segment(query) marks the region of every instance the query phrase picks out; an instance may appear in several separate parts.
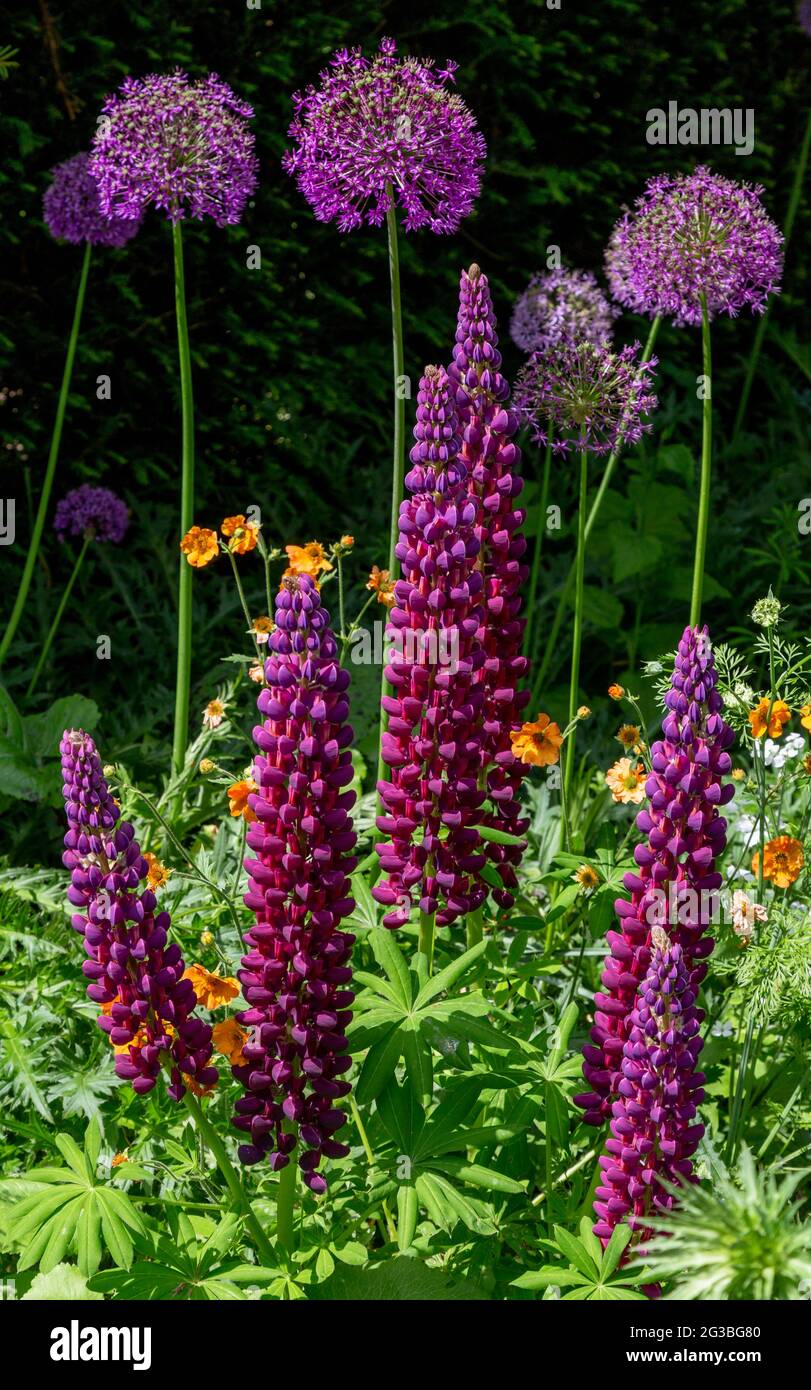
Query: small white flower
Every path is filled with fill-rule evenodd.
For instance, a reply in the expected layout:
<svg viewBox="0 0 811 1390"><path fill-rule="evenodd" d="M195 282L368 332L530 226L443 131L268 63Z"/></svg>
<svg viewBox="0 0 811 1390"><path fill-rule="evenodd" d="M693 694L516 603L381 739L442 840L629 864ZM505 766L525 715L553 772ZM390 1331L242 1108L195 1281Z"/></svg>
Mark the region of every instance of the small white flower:
<svg viewBox="0 0 811 1390"><path fill-rule="evenodd" d="M805 740L802 734L791 732L779 743L770 739L766 740L764 747L764 759L766 766L772 767L776 770L780 771L788 760L798 757L805 749Z"/></svg>

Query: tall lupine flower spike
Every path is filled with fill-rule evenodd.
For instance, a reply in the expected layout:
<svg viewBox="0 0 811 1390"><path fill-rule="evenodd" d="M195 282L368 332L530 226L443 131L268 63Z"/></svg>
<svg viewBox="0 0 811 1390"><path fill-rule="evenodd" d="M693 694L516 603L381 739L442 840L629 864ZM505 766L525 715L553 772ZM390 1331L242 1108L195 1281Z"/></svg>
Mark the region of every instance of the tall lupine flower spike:
<svg viewBox="0 0 811 1390"><path fill-rule="evenodd" d="M562 343L590 342L601 347L609 346L613 335L613 323L621 311L604 294L592 273L561 267L533 277L526 289L516 302L510 324L510 332L514 342L524 352L546 351Z"/></svg>
<svg viewBox="0 0 811 1390"><path fill-rule="evenodd" d="M483 744L484 691L480 678L485 655L479 638L484 621L484 578L478 566L477 508L467 489L467 468L460 461L461 440L451 384L443 367L427 367L420 384L410 470L405 483L412 495L400 505L397 553L403 576L394 585L395 600L386 630L394 645L386 676L395 694L382 700L389 719L382 747L383 760L391 769L391 780L377 785L386 812L376 823L391 839L376 846L385 879L372 890L376 900L391 908L383 923L392 929L407 922L415 893L421 910L443 926L482 905L487 890L477 876L485 861L477 825L485 794L479 783Z"/></svg>
<svg viewBox="0 0 811 1390"><path fill-rule="evenodd" d="M150 204L164 211L174 224L188 217L199 220L208 215L220 227L239 222L257 181L258 162L254 153L254 138L246 123L254 113L215 73L193 82L179 69L170 74L151 74L142 79L126 77L118 93L106 98L95 138L89 168L97 183L102 211L108 216L140 217Z"/></svg>
<svg viewBox="0 0 811 1390"><path fill-rule="evenodd" d="M437 69L432 60L397 59L395 41L384 37L377 54L369 61L359 48L335 52L317 85L294 97L296 116L288 132L295 147L284 155L283 166L293 177L320 222L336 221L340 231L350 231L364 224L381 226L391 205L399 207L406 232L426 226L436 233L454 232L478 195L486 146L475 120L461 98L449 90L457 64L449 62Z"/></svg>
<svg viewBox="0 0 811 1390"><path fill-rule="evenodd" d="M725 846L727 822L719 812L734 796L734 784L721 782L731 769L729 750L735 735L722 716L722 702L707 628L686 628L679 644L662 726L664 737L651 748L652 769L644 787L650 804L637 815L636 823L647 839L633 851L638 871L625 874L624 883L631 897L615 901L619 929L607 932L610 953L604 963L601 992L596 993L592 1044L584 1047L584 1075L592 1090L575 1098L589 1124L601 1124L609 1114L621 1077L623 1047L629 1035L636 994L651 962L651 927L666 924L672 941L681 947L693 987L703 979L715 941L703 933L713 916L714 900L724 881L714 864Z"/></svg>
<svg viewBox="0 0 811 1390"><path fill-rule="evenodd" d="M769 293L778 293L783 261L783 237L761 203L762 188L736 182L699 166L691 175L659 175L651 179L634 206L614 228L606 253L606 271L612 293L618 302L637 313L670 316L677 325L702 323L702 298L706 299L709 320L724 312L733 317L748 306L755 313L763 313Z"/></svg>
<svg viewBox="0 0 811 1390"><path fill-rule="evenodd" d="M355 937L339 928L355 904L348 894L356 838L349 815L356 794L347 789L353 777L347 672L339 666L336 642L315 581L305 574L285 577L276 600L275 627L270 635L264 671L266 684L256 703L264 722L252 730L257 749L252 772L258 791L247 799L256 818L247 831L247 842L255 857L244 860L250 883L245 901L257 920L244 939L249 948L239 974L248 1009L236 1016L253 1034L243 1050L245 1062L231 1069L246 1091L236 1103L234 1125L248 1136L238 1152L247 1165L267 1157L274 1172L286 1166L299 1142L304 1148L297 1160L306 1184L318 1195L328 1186L317 1170L323 1158L345 1157L350 1150L334 1137L347 1115L335 1104L348 1094L351 1086L340 1078L352 1065L345 1033L352 1003L350 954Z"/></svg>
<svg viewBox="0 0 811 1390"><path fill-rule="evenodd" d="M43 216L50 233L55 239L75 244L87 243L91 245L118 248L122 246L136 234L141 224L141 215L129 216L106 216L101 209L97 185L89 170L89 153L79 153L52 169L52 181L43 197Z"/></svg>
<svg viewBox="0 0 811 1390"><path fill-rule="evenodd" d="M519 420L510 405L510 387L502 373L496 321L486 275L474 263L460 278L460 300L453 360L448 369L463 432L459 461L466 468L468 492L476 507L476 534L480 547L479 565L484 581L483 622L477 638L485 653L478 680L483 690L481 769L492 810L486 812L479 822L521 838L530 824L521 814L518 792L527 768L513 753L510 735L520 729L530 692L517 689L529 667L522 650L525 620L521 618L521 588L529 572L523 560L527 545L521 530L526 513L515 504L524 484L519 474L521 454L514 440ZM494 898L502 908L511 906L523 847L486 841L485 852L501 878L503 887L494 891Z"/></svg>
<svg viewBox="0 0 811 1390"><path fill-rule="evenodd" d="M646 1239L654 1213L672 1208L674 1197L662 1181L673 1187L693 1179L692 1157L704 1132L704 1126L694 1120L703 1096L704 1075L695 1070L703 1043L698 1031L705 1012L695 1007L700 971L687 966L683 947L670 941L665 931L658 926L651 930L653 956L629 1017L629 1034L623 1046L617 1096L611 1107L610 1134L599 1162L602 1173L596 1190L594 1234L607 1246L615 1226L625 1219L632 1228L635 1242Z"/></svg>
<svg viewBox="0 0 811 1390"><path fill-rule="evenodd" d="M63 862L72 872L68 900L79 910L71 918L73 928L83 936L87 959L83 965L89 998L104 1009L97 1021L116 1049L115 1071L141 1095L153 1089L163 1062L170 1068L169 1095L180 1101L187 1087L197 1093L214 1085L219 1073L209 1064L212 1050L211 1027L193 1014L197 1002L191 982L183 978L185 967L178 944L168 942L170 914L156 911L156 896L149 887L141 888L149 870L130 823L120 821L120 810L110 794L93 739L81 730L65 731L61 742L63 793L68 824Z"/></svg>

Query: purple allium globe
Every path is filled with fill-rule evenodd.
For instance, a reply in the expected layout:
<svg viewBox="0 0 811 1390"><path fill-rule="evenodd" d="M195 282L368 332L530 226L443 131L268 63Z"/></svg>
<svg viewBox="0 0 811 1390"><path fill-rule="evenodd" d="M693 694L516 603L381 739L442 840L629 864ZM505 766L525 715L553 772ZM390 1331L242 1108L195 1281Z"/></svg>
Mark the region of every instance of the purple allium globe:
<svg viewBox="0 0 811 1390"><path fill-rule="evenodd" d="M632 445L652 428L646 417L656 409L657 399L651 390L649 377L657 365L656 357L643 364L638 362L639 342L617 353L586 341L576 345L564 344L548 352L533 354L519 375L516 385L515 403L521 417L529 426L536 441L546 447L551 433L553 450L564 455L573 450L603 455L614 452L622 443Z"/></svg>
<svg viewBox="0 0 811 1390"><path fill-rule="evenodd" d="M215 73L192 82L187 74L178 69L170 74L151 74L142 79L126 78L118 93L106 98L89 165L98 184L101 207L109 215L137 217L151 204L165 211L173 224L187 217L200 220L209 215L218 226L238 223L257 182L258 162L254 153L254 137L246 124L254 112Z"/></svg>
<svg viewBox="0 0 811 1390"><path fill-rule="evenodd" d="M377 227L383 222L392 201L400 208L406 232L427 226L436 233L454 233L477 197L486 145L474 118L460 97L447 90L457 65L449 62L437 70L431 60L397 59L395 41L384 37L378 53L369 61L359 49L336 51L318 83L293 97L297 113L288 133L295 146L283 158L283 166L295 179L319 221L336 221L340 231L350 231L366 223Z"/></svg>
<svg viewBox="0 0 811 1390"><path fill-rule="evenodd" d="M626 307L641 314L670 316L676 325L697 325L702 320L702 297L706 298L709 319L723 312L734 318L744 307L762 314L769 294L778 293L783 261L783 237L759 199L763 189L716 175L702 166L689 175L659 175L650 180L632 212L627 212L613 230L606 253L606 271L613 296Z"/></svg>
<svg viewBox="0 0 811 1390"><path fill-rule="evenodd" d="M612 304L600 288L594 275L589 272L560 268L533 276L527 288L515 303L509 331L514 341L523 352L545 351L562 343L591 342L598 346L608 346L612 338L614 321L621 311Z"/></svg>
<svg viewBox="0 0 811 1390"><path fill-rule="evenodd" d="M75 244L89 242L92 246L121 247L136 234L140 226L140 215L107 217L101 211L97 184L89 171L89 154L80 152L52 169L52 180L43 197L43 216L50 233L55 239Z"/></svg>
<svg viewBox="0 0 811 1390"><path fill-rule="evenodd" d="M811 0L800 0L797 10L797 19L800 26L809 37L811 37Z"/></svg>
<svg viewBox="0 0 811 1390"><path fill-rule="evenodd" d="M54 521L54 528L60 541L64 542L67 537L85 537L89 535L99 541L118 543L123 539L129 524L129 512L125 503L109 489L85 484L67 493L57 504Z"/></svg>

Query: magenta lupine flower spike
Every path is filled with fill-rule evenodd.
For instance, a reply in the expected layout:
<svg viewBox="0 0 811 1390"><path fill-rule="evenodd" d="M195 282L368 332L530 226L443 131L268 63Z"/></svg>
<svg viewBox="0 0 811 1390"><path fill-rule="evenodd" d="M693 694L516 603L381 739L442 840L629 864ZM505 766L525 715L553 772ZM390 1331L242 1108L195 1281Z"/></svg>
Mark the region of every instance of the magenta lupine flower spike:
<svg viewBox="0 0 811 1390"><path fill-rule="evenodd" d="M141 215L108 217L102 213L97 185L89 170L89 153L79 153L52 169L52 180L43 197L43 217L53 238L75 244L89 242L93 246L121 247L137 233L141 224Z"/></svg>
<svg viewBox="0 0 811 1390"><path fill-rule="evenodd" d="M283 166L293 177L320 222L336 221L340 231L350 231L364 224L380 226L392 204L400 209L406 232L426 226L436 233L454 232L478 195L486 146L472 115L460 97L449 90L457 65L451 62L437 69L432 60L397 59L395 41L385 37L371 61L358 49L337 51L315 85L294 96L295 118L288 132L295 147L284 155Z"/></svg>
<svg viewBox="0 0 811 1390"><path fill-rule="evenodd" d="M490 806L479 822L521 838L530 824L522 814L517 793L528 768L513 755L510 734L521 727L530 692L518 688L529 667L521 651L525 622L521 617L521 588L529 572L523 560L527 545L521 530L526 513L515 504L524 485L519 473L521 454L514 440L519 420L510 405L510 386L502 374L496 322L486 275L474 264L460 278L460 300L453 360L448 369L464 436L459 459L467 471L468 492L476 507L476 533L481 549L480 565L485 585L483 622L478 639L485 653L479 676L484 698L482 718L482 763ZM516 868L525 847L485 842L485 853L501 878L503 887L493 892L497 904L509 908L517 882Z"/></svg>
<svg viewBox="0 0 811 1390"><path fill-rule="evenodd" d="M657 364L656 357L643 364L638 363L639 342L616 352L589 342L575 344L564 343L544 353L534 353L520 373L516 386L516 404L522 418L529 426L535 441L546 447L551 426L553 451L565 456L571 451L608 455L622 444L633 445L652 427L646 417L656 409L657 400L650 387L649 379Z"/></svg>
<svg viewBox="0 0 811 1390"><path fill-rule="evenodd" d="M511 319L510 332L514 342L524 352L546 351L563 343L589 342L601 347L609 346L613 335L613 323L621 312L604 294L592 273L561 267L532 277L527 288L516 302Z"/></svg>
<svg viewBox="0 0 811 1390"><path fill-rule="evenodd" d="M623 1046L617 1094L611 1106L610 1136L600 1159L601 1179L595 1190L595 1235L607 1246L615 1226L626 1219L633 1230L635 1243L648 1237L653 1214L671 1209L675 1197L662 1183L663 1178L672 1187L694 1180L692 1159L705 1128L695 1121L705 1076L695 1070L703 1042L698 1032L705 1013L695 1006L700 971L688 967L682 946L671 942L662 927L652 928L653 955L629 1017L629 1033Z"/></svg>
<svg viewBox="0 0 811 1390"><path fill-rule="evenodd" d="M658 175L650 180L632 212L627 212L613 230L606 253L606 271L613 296L622 305L640 314L669 316L678 325L701 324L701 299L705 295L710 320L722 312L734 317L747 306L754 313L763 313L769 294L778 293L783 261L783 237L761 203L762 188L740 183L699 167L690 175Z"/></svg>
<svg viewBox="0 0 811 1390"><path fill-rule="evenodd" d="M390 908L383 923L392 929L407 922L415 895L421 911L435 916L441 926L482 905L487 889L476 876L486 862L477 826L485 793L478 783L482 764L484 693L480 678L484 657L480 636L484 620L482 572L478 566L477 508L467 489L467 469L459 460L461 441L451 383L442 367L427 367L421 380L407 488L413 494L400 505L398 555L402 576L395 584L387 634L394 644L386 674L394 694L383 701L389 720L382 747L382 758L391 770L391 781L377 783L386 814L378 818L377 827L391 838L376 846L384 878L372 891L375 899Z"/></svg>
<svg viewBox="0 0 811 1390"><path fill-rule="evenodd" d="M140 79L126 77L118 92L106 98L93 145L89 168L97 183L104 214L138 218L150 204L164 211L173 223L188 217L201 220L207 215L219 226L238 223L256 186L258 162L254 153L254 138L246 123L254 113L215 73L193 82L179 69L169 74L152 74Z"/></svg>
<svg viewBox="0 0 811 1390"><path fill-rule="evenodd" d="M156 896L150 888L141 888L149 870L130 823L120 821L120 811L110 794L93 739L81 730L65 731L61 742L63 793L68 824L63 862L72 872L68 900L79 910L71 918L73 928L83 936L87 959L83 965L89 998L104 1009L97 1021L116 1049L115 1071L141 1095L153 1089L163 1061L170 1067L169 1096L180 1101L187 1087L198 1093L217 1082L218 1071L209 1064L212 1050L211 1027L193 1013L197 1003L191 982L183 978L185 967L178 944L168 942L170 914L156 910Z"/></svg>
<svg viewBox="0 0 811 1390"><path fill-rule="evenodd" d="M114 493L106 488L84 484L68 492L57 504L54 520L54 528L60 541L64 541L68 537L85 537L89 534L99 541L117 544L122 540L129 526L129 510L124 502Z"/></svg>
<svg viewBox="0 0 811 1390"><path fill-rule="evenodd" d="M721 781L732 769L728 750L734 741L734 732L724 721L713 656L707 630L687 627L679 644L662 726L664 737L651 748L652 770L645 784L649 807L640 811L635 822L646 838L633 852L638 870L625 874L624 883L631 897L615 901L619 929L607 932L610 953L604 963L601 992L596 993L592 1044L584 1047L584 1075L592 1090L574 1098L588 1123L599 1124L607 1117L619 1083L623 1053L637 990L651 962L651 927L667 926L671 940L680 946L694 986L702 980L715 941L703 933L713 917L723 879L714 866L725 845L727 823L720 812L734 794L734 783Z"/></svg>
<svg viewBox="0 0 811 1390"><path fill-rule="evenodd" d="M316 1194L326 1191L326 1181L317 1171L322 1159L344 1157L350 1150L334 1137L347 1118L337 1104L351 1089L341 1078L351 1064L345 1031L351 1017L350 956L355 937L339 927L353 908L348 877L357 863L352 854L356 839L349 813L354 802L348 696L349 674L339 666L336 642L314 580L305 575L285 578L276 600L275 628L269 639L264 688L256 703L264 721L252 731L258 751L252 770L259 791L248 798L257 820L248 828L247 842L255 857L244 860L250 883L245 902L257 921L244 938L248 947L239 976L248 1009L236 1016L253 1034L242 1050L247 1062L231 1069L246 1091L236 1103L234 1125L248 1136L238 1155L248 1165L266 1157L274 1171L286 1167L296 1146L303 1145L298 1161L305 1182Z"/></svg>

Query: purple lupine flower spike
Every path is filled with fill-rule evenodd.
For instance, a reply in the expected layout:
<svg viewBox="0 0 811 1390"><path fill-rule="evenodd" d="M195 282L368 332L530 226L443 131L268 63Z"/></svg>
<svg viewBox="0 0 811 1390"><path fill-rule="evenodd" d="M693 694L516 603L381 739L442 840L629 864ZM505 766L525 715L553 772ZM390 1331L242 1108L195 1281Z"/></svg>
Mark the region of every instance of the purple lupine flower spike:
<svg viewBox="0 0 811 1390"><path fill-rule="evenodd" d="M50 233L55 239L77 244L88 242L92 245L117 248L122 246L139 231L142 216L105 216L101 209L97 185L89 170L89 155L81 152L52 169L52 181L43 197L43 216Z"/></svg>
<svg viewBox="0 0 811 1390"><path fill-rule="evenodd" d="M592 1044L584 1047L584 1075L592 1090L575 1097L587 1123L601 1124L609 1114L620 1081L624 1045L627 1040L637 992L651 961L651 932L653 925L667 925L671 940L681 946L694 986L703 979L715 941L703 933L715 914L716 896L724 881L714 865L725 846L727 823L720 811L734 796L734 783L721 780L732 770L729 750L735 735L722 716L722 702L707 628L686 628L679 644L669 690L665 698L667 713L662 725L664 737L651 748L652 769L645 786L650 805L638 813L635 823L647 838L635 848L636 871L625 874L624 883L631 897L615 901L619 929L607 932L610 953L604 963L602 990L596 994Z"/></svg>
<svg viewBox="0 0 811 1390"><path fill-rule="evenodd" d="M701 970L689 968L683 947L670 941L663 927L652 928L652 957L629 1018L629 1032L622 1049L617 1095L611 1106L610 1136L600 1159L601 1177L595 1192L594 1209L598 1218L592 1230L606 1246L616 1225L626 1220L633 1230L635 1243L649 1236L651 1220L657 1211L670 1210L674 1197L661 1180L675 1186L694 1179L692 1159L705 1128L694 1120L703 1096L704 1075L695 1070L703 1043L698 1031L705 1014L695 1004Z"/></svg>
<svg viewBox="0 0 811 1390"><path fill-rule="evenodd" d="M117 93L106 98L91 152L90 171L97 182L102 210L108 216L140 217L150 204L165 212L172 222L209 217L220 227L238 223L257 182L258 162L254 153L254 138L246 123L254 113L215 73L193 82L179 69L169 74L151 74L141 79L127 77Z"/></svg>
<svg viewBox="0 0 811 1390"><path fill-rule="evenodd" d="M778 293L783 264L783 237L761 203L762 188L736 182L699 166L691 175L658 175L651 179L631 212L627 212L613 230L605 256L607 278L614 298L630 310L651 316L666 315L678 325L702 323L702 296L706 301L710 320L722 312L734 317L747 307L754 313L763 313L769 294Z"/></svg>
<svg viewBox="0 0 811 1390"><path fill-rule="evenodd" d="M289 134L294 146L283 158L283 168L296 178L299 188L321 222L335 221L343 233L365 224L380 226L392 204L400 210L406 232L425 227L436 233L452 233L471 209L479 190L486 144L462 98L448 90L457 65L450 63L438 70L432 60L398 59L394 40L385 37L371 61L358 49L336 51L317 85L294 97L296 113Z"/></svg>
<svg viewBox="0 0 811 1390"><path fill-rule="evenodd" d="M54 528L60 541L64 541L68 537L85 537L89 534L98 541L119 544L129 527L129 510L124 502L109 489L84 484L68 492L57 504L54 520Z"/></svg>
<svg viewBox="0 0 811 1390"><path fill-rule="evenodd" d="M477 510L476 527L485 586L483 620L477 637L484 654L479 677L483 692L481 763L491 806L479 822L522 838L530 823L522 814L518 792L528 768L512 753L510 733L520 729L530 692L518 688L529 667L522 651L525 620L521 618L521 588L529 572L523 560L527 545L521 530L526 514L516 503L524 484L519 472L521 455L514 438L519 424L510 403L510 386L502 374L496 320L486 276L475 263L460 278L460 300L453 360L448 370L463 431L463 444L459 457L467 472L467 488ZM500 907L510 907L517 884L516 869L525 847L485 842L484 850L503 882L493 895Z"/></svg>
<svg viewBox="0 0 811 1390"><path fill-rule="evenodd" d="M392 929L407 922L415 895L422 913L435 914L438 925L446 925L483 904L487 889L477 876L485 861L478 829L485 792L479 782L483 744L484 691L481 680L484 658L480 637L484 621L482 572L478 565L477 508L467 489L467 469L460 461L461 440L451 384L443 367L427 367L420 384L414 445L406 485L411 494L400 506L397 554L403 575L394 586L395 601L386 631L394 646L386 674L394 694L383 701L389 720L382 747L382 758L391 770L391 780L377 785L386 812L376 824L390 839L376 846L384 878L372 891L375 898L390 909L383 922Z"/></svg>
<svg viewBox="0 0 811 1390"><path fill-rule="evenodd" d="M592 273L562 267L532 277L527 288L515 303L510 325L510 332L514 342L524 352L546 351L563 343L590 342L600 347L609 346L613 335L613 323L622 311L605 296Z"/></svg>
<svg viewBox="0 0 811 1390"><path fill-rule="evenodd" d="M110 794L94 741L81 730L65 731L61 743L63 790L68 827L63 864L72 871L68 900L79 910L71 918L73 928L83 936L87 959L83 965L89 998L105 1009L97 1021L116 1049L115 1071L123 1079L130 1080L136 1093L145 1094L154 1087L163 1060L170 1066L169 1095L180 1101L187 1087L198 1093L216 1083L219 1073L210 1064L212 1046L211 1027L193 1014L197 1003L191 982L183 978L185 967L178 944L168 942L170 915L156 910L156 894L148 887L140 889L149 871L131 824L120 821L120 810Z"/></svg>
<svg viewBox="0 0 811 1390"><path fill-rule="evenodd" d="M238 1150L241 1161L250 1165L266 1157L274 1171L286 1166L299 1143L304 1148L297 1160L306 1184L318 1195L328 1184L317 1170L323 1158L345 1157L350 1150L334 1137L347 1118L337 1103L351 1091L349 1083L340 1079L351 1065L345 1031L351 1017L350 956L355 937L339 928L353 908L348 877L357 863L352 854L356 839L349 814L354 802L348 696L349 675L339 664L336 642L315 581L306 575L283 579L264 670L266 685L256 703L265 720L252 731L258 750L252 770L259 791L247 800L257 819L247 831L247 842L255 857L244 860L250 883L245 902L257 921L244 938L249 949L239 974L248 1009L236 1016L253 1034L243 1050L247 1063L231 1069L246 1091L236 1103L233 1124L248 1137Z"/></svg>

